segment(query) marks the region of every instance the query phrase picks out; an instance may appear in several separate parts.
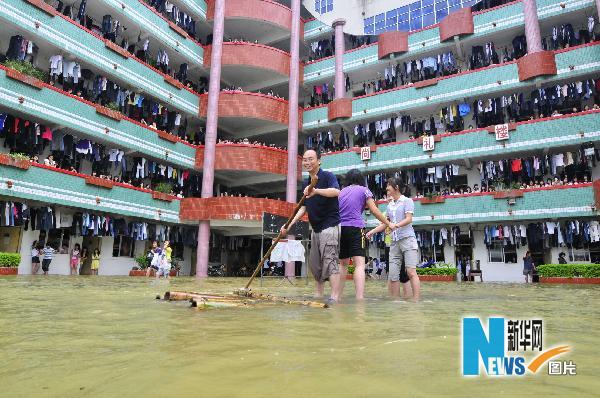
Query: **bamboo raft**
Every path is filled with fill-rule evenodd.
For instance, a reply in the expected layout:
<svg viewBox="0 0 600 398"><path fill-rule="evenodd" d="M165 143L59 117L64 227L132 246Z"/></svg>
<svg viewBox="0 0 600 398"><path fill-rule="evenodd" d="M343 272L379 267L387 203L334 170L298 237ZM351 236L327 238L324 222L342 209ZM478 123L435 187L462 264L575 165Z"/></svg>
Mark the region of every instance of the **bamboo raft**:
<svg viewBox="0 0 600 398"><path fill-rule="evenodd" d="M252 304L276 303L298 305L316 308L329 308L328 304L314 301L292 299L285 297L280 297L267 294L252 292L249 288L256 275L277 244L284 236L283 230L287 230L292 220L304 203L307 195L305 192L301 199L295 207L292 213L277 236L273 241L271 246L258 263L252 275L244 288L239 289L228 295L192 292L168 291L164 294L164 300L169 301L189 301L192 307L199 309L217 308L227 308L246 307ZM318 179L316 176L311 176L311 181L307 188L309 193L315 186Z"/></svg>
<svg viewBox="0 0 600 398"><path fill-rule="evenodd" d="M315 308L329 308L328 304L309 300L300 300L254 292L244 289L239 289L230 294L226 295L206 293L175 291L169 291L165 292L163 299L167 301L189 301L192 307L198 309L221 308L236 308L247 307L251 305L274 303L297 305Z"/></svg>

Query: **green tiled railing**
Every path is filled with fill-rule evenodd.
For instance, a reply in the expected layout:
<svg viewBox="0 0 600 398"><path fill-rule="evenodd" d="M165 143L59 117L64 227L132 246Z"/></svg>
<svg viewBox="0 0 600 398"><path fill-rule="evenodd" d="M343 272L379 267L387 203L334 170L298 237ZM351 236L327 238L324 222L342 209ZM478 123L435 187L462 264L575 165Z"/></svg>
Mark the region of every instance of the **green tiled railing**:
<svg viewBox="0 0 600 398"><path fill-rule="evenodd" d="M553 118L537 122L518 124L516 131L510 131L510 139L503 145L495 140L495 135L490 133L486 130L444 136L441 141L436 143L430 158L428 152L424 152L421 145L414 141L397 144L379 146L376 151L371 153L371 159L366 166L360 159L360 155L352 151L346 151L322 156L322 162L323 168L337 174L342 174L354 168L358 168L364 172L373 172L397 169L403 167L418 167L428 164L456 161L467 158L478 158L497 155L504 155L509 157L518 152L543 148L563 147L569 145L574 145L592 141L600 141L600 112L588 112L576 116Z"/></svg>
<svg viewBox="0 0 600 398"><path fill-rule="evenodd" d="M515 205L509 205L506 199L496 199L491 195L455 197L446 198L444 203L422 205L419 200L415 200L415 210L413 218L413 225L441 225L465 223L501 222L506 223L517 221L545 219L589 217L599 215L592 208L594 197L593 188L589 186L571 188L540 190L525 192L523 198L516 198ZM379 222L373 216L369 216L367 224L375 227ZM385 211L387 204L379 204L380 210Z"/></svg>
<svg viewBox="0 0 600 398"><path fill-rule="evenodd" d="M353 116L348 123L355 123L378 116L390 115L391 113L404 111L434 104L446 104L452 101L483 95L489 95L510 90L517 91L531 86L533 82L520 82L518 78L518 72L517 63L511 63L474 72L457 75L439 80L438 84L419 89L411 87L402 89L393 90L352 100L352 108ZM560 79L575 78L588 73L598 71L600 64L600 45L586 45L555 54L558 75L545 78L538 78L544 85ZM306 110L303 114L303 126L305 131L315 129L327 127L331 125L327 120L327 106ZM572 71L570 65L576 66Z"/></svg>
<svg viewBox="0 0 600 398"><path fill-rule="evenodd" d="M522 3L521 2L474 15L474 34L469 38L481 38L524 24ZM409 35L409 51L406 55L407 60L418 56L422 53L438 49L454 47L454 43L439 43L439 28L435 27L430 29L422 30ZM539 20L543 20L557 15L571 13L578 10L594 6L594 0L541 0L537 2ZM344 72L350 71L365 67L380 64L382 69L388 64L389 60L378 61L377 50L377 45L350 52L344 53ZM310 84L321 79L334 76L335 68L333 57L305 65L304 73L304 84ZM565 4L564 10L560 4ZM321 22L314 21L316 25Z"/></svg>
<svg viewBox="0 0 600 398"><path fill-rule="evenodd" d="M195 161L195 148L179 142L175 143L164 140L158 137L157 133L127 120L116 121L97 113L94 106L48 88L43 88L39 90L7 77L5 71L0 68L0 104L10 110L24 114L37 120L41 119L50 123L62 126L83 134L92 140L99 140L112 143L117 147L127 150L138 152L144 156L160 159L166 162L185 168L193 168ZM166 149L170 153L165 157ZM24 102L18 101L21 96Z"/></svg>
<svg viewBox="0 0 600 398"><path fill-rule="evenodd" d="M206 17L207 5L205 0L180 0L180 2L189 8L195 18L193 19L199 19L199 21L195 21L198 23L200 21L205 21ZM198 30L198 25L196 27Z"/></svg>
<svg viewBox="0 0 600 398"><path fill-rule="evenodd" d="M170 202L153 199L151 193L118 186L109 189L87 184L84 178L77 176L33 166L26 170L0 165L0 173L2 177L0 184L0 195L20 201L32 200L53 205L62 205L95 212L101 212L123 216L128 216L148 220L159 220L171 223L178 223L180 200L174 200Z"/></svg>
<svg viewBox="0 0 600 398"><path fill-rule="evenodd" d="M183 37L170 28L168 22L157 15L147 7L142 4L140 0L101 0L113 9L113 16L118 17L119 13L125 14L139 24L145 31L149 33L156 39L181 54L193 65L203 66L203 48L193 41L188 37ZM122 5L126 6L123 9Z"/></svg>
<svg viewBox="0 0 600 398"><path fill-rule="evenodd" d="M304 40L309 41L326 33L333 33L333 28L326 25L316 19L312 19L314 20L309 21L304 24Z"/></svg>
<svg viewBox="0 0 600 398"><path fill-rule="evenodd" d="M57 52L66 53L98 68L109 77L118 78L170 105L188 114L197 115L199 108L199 97L188 90L176 88L167 83L162 75L153 71L139 62L132 58L125 58L107 48L102 40L89 33L84 32L81 28L59 16L51 16L22 0L4 0L0 9L0 21L6 29L20 29L26 37L36 42L38 46L55 46ZM139 3L138 7L145 7Z"/></svg>

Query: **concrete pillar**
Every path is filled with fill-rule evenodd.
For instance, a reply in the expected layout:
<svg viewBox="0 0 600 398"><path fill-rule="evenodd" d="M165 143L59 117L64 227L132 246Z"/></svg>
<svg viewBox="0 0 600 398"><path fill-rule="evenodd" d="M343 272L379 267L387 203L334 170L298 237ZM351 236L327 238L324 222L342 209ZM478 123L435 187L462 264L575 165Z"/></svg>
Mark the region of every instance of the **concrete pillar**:
<svg viewBox="0 0 600 398"><path fill-rule="evenodd" d="M345 96L345 82L343 68L343 55L345 51L345 45L343 27L346 21L342 19L337 19L339 20L334 21L333 25L335 32L335 99L344 98Z"/></svg>
<svg viewBox="0 0 600 398"><path fill-rule="evenodd" d="M538 18L536 0L523 0L523 7L525 27L525 33L527 45L527 53L531 54L543 51L541 42L540 27Z"/></svg>
<svg viewBox="0 0 600 398"><path fill-rule="evenodd" d="M287 173L286 196L286 201L292 203L296 203L297 199L297 178L298 134L298 124L299 112L298 105L300 73L299 62L300 20L301 17L300 12L300 0L291 0L292 20L290 50L291 56L289 86L289 108L288 141L287 146L288 154ZM292 262L285 265L285 277L295 277L295 264ZM289 236L288 239L293 238L293 236Z"/></svg>
<svg viewBox="0 0 600 398"><path fill-rule="evenodd" d="M204 154L202 189L201 198L213 197L214 170L218 117L218 107L220 88L221 66L222 47L224 30L224 16L225 0L215 0L215 6L211 63L208 98L206 132ZM207 275L209 257L210 221L202 221L199 223L197 252L196 277L206 277Z"/></svg>

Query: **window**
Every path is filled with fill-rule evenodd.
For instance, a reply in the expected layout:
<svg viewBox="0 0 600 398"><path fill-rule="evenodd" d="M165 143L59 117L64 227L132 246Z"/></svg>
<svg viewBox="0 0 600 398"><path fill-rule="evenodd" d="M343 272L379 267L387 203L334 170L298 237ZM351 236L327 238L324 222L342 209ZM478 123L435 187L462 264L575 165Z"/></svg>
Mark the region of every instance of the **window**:
<svg viewBox="0 0 600 398"><path fill-rule="evenodd" d="M389 31L393 31L397 30L397 10L393 10L391 11L386 13L386 30Z"/></svg>
<svg viewBox="0 0 600 398"><path fill-rule="evenodd" d="M434 5L433 0L423 0L422 3L422 13L423 15L431 13L433 13L434 9Z"/></svg>
<svg viewBox="0 0 600 398"><path fill-rule="evenodd" d="M406 5L369 18L364 19L364 34L372 35L395 30L405 31L416 30L438 23L450 13L458 10L464 7L468 7L477 2L477 0L418 0ZM333 3L331 3L331 10L328 3L324 10L323 6L324 0L315 0L315 11L322 13L333 10Z"/></svg>
<svg viewBox="0 0 600 398"><path fill-rule="evenodd" d="M379 34L384 32L385 30L385 13L382 13L375 16L375 34Z"/></svg>
<svg viewBox="0 0 600 398"><path fill-rule="evenodd" d="M374 17L372 17L364 19L364 33L365 35L369 35L374 34Z"/></svg>
<svg viewBox="0 0 600 398"><path fill-rule="evenodd" d="M398 30L403 31L410 31L409 16L408 11L407 13L401 14L398 15Z"/></svg>
<svg viewBox="0 0 600 398"><path fill-rule="evenodd" d="M504 262L503 249L503 247L501 241L493 241L488 248L489 259L489 262L498 262L496 263Z"/></svg>
<svg viewBox="0 0 600 398"><path fill-rule="evenodd" d="M445 9L437 10L436 8L436 20L438 23L449 14L447 8L443 8Z"/></svg>
<svg viewBox="0 0 600 398"><path fill-rule="evenodd" d="M60 253L65 254L69 252L70 234L70 230L67 228L62 228L58 229L52 229L48 231L47 244ZM39 241L43 242L41 234Z"/></svg>
<svg viewBox="0 0 600 398"><path fill-rule="evenodd" d="M489 262L504 263L518 263L517 256L516 245L504 242L504 239L495 239L488 248Z"/></svg>
<svg viewBox="0 0 600 398"><path fill-rule="evenodd" d="M461 0L448 0L449 6L449 13L451 13L461 9Z"/></svg>
<svg viewBox="0 0 600 398"><path fill-rule="evenodd" d="M172 257L178 259L183 259L184 253L184 247L183 243L179 242L181 243L170 243L172 250L173 248Z"/></svg>
<svg viewBox="0 0 600 398"><path fill-rule="evenodd" d="M418 2L412 3L410 6L410 30L417 30L422 28L422 20L421 3L419 0Z"/></svg>
<svg viewBox="0 0 600 398"><path fill-rule="evenodd" d="M321 14L325 14L325 13L333 11L333 0L315 0L315 11Z"/></svg>
<svg viewBox="0 0 600 398"><path fill-rule="evenodd" d="M70 237L71 233L70 229L66 228L63 228L62 231L62 241L61 248L65 248L68 250L70 243Z"/></svg>
<svg viewBox="0 0 600 398"><path fill-rule="evenodd" d="M431 14L424 14L423 17L423 26L424 28L428 26L432 25L436 23L435 18L435 14L433 13L429 13Z"/></svg>
<svg viewBox="0 0 600 398"><path fill-rule="evenodd" d="M444 262L445 258L443 248L442 246L435 245L435 247L427 246L429 247L421 247L421 262L425 262L429 260L433 260L435 262Z"/></svg>
<svg viewBox="0 0 600 398"><path fill-rule="evenodd" d="M585 247L583 248L570 248L569 251L569 261L572 262L587 262L591 261L591 257L589 247Z"/></svg>
<svg viewBox="0 0 600 398"><path fill-rule="evenodd" d="M518 263L516 245L508 243L509 244L504 245L504 262L507 263Z"/></svg>
<svg viewBox="0 0 600 398"><path fill-rule="evenodd" d="M121 235L117 235L114 239L113 248L113 257L117 257L121 256L126 257L133 257L134 251L135 241L130 237Z"/></svg>

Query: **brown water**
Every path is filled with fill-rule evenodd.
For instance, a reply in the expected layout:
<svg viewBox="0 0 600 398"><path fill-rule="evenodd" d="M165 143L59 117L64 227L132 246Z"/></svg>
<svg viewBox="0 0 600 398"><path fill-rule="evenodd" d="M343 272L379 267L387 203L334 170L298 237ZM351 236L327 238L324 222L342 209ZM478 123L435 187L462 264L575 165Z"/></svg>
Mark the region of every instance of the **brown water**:
<svg viewBox="0 0 600 398"><path fill-rule="evenodd" d="M586 286L423 283L423 302L417 304L386 299L384 284L375 281L367 284L368 301L359 304L349 298L342 304L326 310L283 305L197 311L182 303L156 301L155 295L172 289L227 293L244 285L243 279L210 279L202 281L180 277L169 282L126 277L2 277L0 281L0 397L354 397L439 396L474 397L515 396L572 397L598 396L600 363L600 288ZM577 363L577 376L549 376L545 367L535 375L518 378L488 378L466 379L460 376L460 321L464 315L497 316L523 319L539 317L544 318L545 349L560 343L569 343L576 349L564 357ZM261 288L256 282L255 290L301 297L311 295L313 286L300 281L294 287L272 280Z"/></svg>

